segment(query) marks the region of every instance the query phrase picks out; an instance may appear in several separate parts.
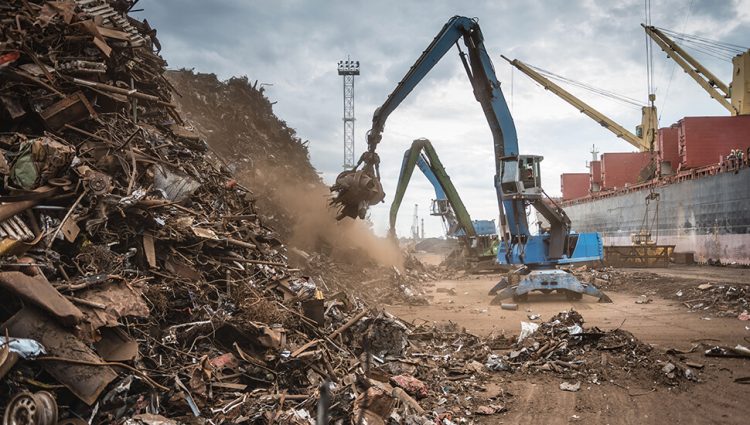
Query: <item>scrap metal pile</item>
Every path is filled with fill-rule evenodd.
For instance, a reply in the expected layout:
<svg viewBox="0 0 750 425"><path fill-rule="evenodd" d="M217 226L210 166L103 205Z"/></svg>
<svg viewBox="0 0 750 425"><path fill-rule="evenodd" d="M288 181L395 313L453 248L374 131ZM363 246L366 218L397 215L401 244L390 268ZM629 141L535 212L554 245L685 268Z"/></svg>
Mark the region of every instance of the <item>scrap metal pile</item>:
<svg viewBox="0 0 750 425"><path fill-rule="evenodd" d="M698 381L697 369L659 352L649 345L641 342L631 333L619 328L607 331L603 331L595 327L584 329L584 318L574 310L559 313L543 323L522 322L522 329L518 340L506 355L489 357L487 366L494 370L504 370L522 373L547 372L554 373L572 382L563 389L577 391L582 383L598 385L604 383L617 383L622 381L649 382L657 382L664 385L674 386L686 381Z"/></svg>
<svg viewBox="0 0 750 425"><path fill-rule="evenodd" d="M716 282L708 282L695 279L686 283L684 278L665 276L643 271L626 271L609 267L601 270L581 268L575 272L578 276L603 288L622 290L641 294L642 299L635 302L640 303L652 302L651 295L656 295L681 302L689 310L706 314L710 313L717 317L737 317L741 320L748 320L748 311L750 311L750 292L747 285Z"/></svg>
<svg viewBox="0 0 750 425"><path fill-rule="evenodd" d="M332 291L344 291L349 294L355 294L364 301L371 304L391 304L428 305L429 301L422 283L438 280L440 275L423 264L404 249L403 254L405 261L403 270L393 267L389 268L372 263L364 266L359 262L348 263L336 260L324 254L305 254L302 260L294 258L294 263L298 263L305 274L316 277L318 281L325 282L325 286ZM360 260L365 257L357 250L353 250L353 255L357 255ZM300 251L293 249L292 253L300 257Z"/></svg>

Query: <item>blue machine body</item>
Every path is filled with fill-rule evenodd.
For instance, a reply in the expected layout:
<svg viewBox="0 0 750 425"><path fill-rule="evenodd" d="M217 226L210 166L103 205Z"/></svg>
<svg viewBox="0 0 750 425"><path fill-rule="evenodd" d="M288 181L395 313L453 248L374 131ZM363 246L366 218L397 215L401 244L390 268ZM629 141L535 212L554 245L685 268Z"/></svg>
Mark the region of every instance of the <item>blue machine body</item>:
<svg viewBox="0 0 750 425"><path fill-rule="evenodd" d="M513 245L510 251L510 256L506 255L507 246L503 240L498 250L497 260L500 264L517 265L542 265L567 264L579 262L600 261L603 257L603 246L601 237L599 233L583 233L577 234L573 233L568 236L574 243L572 251L561 258L550 261L548 250L548 243L549 235L545 234L531 236L526 243L522 245L518 244Z"/></svg>
<svg viewBox="0 0 750 425"><path fill-rule="evenodd" d="M496 235L497 231L496 224L494 220L473 220L472 222L478 235Z"/></svg>

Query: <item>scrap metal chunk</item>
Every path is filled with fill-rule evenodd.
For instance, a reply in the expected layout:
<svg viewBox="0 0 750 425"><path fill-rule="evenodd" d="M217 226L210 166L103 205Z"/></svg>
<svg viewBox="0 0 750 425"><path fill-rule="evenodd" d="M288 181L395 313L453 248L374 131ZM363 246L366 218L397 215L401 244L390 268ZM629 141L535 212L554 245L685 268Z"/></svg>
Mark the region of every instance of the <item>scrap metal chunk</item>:
<svg viewBox="0 0 750 425"><path fill-rule="evenodd" d="M84 120L96 117L96 113L87 98L82 92L78 91L53 104L39 114L44 121L49 130L56 131L62 129L67 124L72 125Z"/></svg>
<svg viewBox="0 0 750 425"><path fill-rule="evenodd" d="M89 405L93 405L108 384L116 378L117 374L107 365L95 366L76 364L75 362L87 362L95 364L103 363L102 359L94 353L91 349L72 334L58 325L54 319L31 307L27 307L17 313L0 327L0 331L14 336L33 339L40 342L47 350L51 357L69 359L74 362L68 362L52 360L43 361L42 366L47 372L64 385L75 395Z"/></svg>

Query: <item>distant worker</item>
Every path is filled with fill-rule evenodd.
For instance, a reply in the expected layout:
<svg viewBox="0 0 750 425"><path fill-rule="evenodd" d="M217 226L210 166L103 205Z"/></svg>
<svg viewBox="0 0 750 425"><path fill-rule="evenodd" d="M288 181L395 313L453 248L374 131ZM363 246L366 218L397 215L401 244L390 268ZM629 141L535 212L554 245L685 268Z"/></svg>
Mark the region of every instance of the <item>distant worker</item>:
<svg viewBox="0 0 750 425"><path fill-rule="evenodd" d="M736 162L738 157L736 149L731 149L729 154L727 158L727 161L730 169L732 169L736 168Z"/></svg>
<svg viewBox="0 0 750 425"><path fill-rule="evenodd" d="M739 149L736 150L737 162L737 167L738 169L743 167L744 163L744 154L743 150Z"/></svg>

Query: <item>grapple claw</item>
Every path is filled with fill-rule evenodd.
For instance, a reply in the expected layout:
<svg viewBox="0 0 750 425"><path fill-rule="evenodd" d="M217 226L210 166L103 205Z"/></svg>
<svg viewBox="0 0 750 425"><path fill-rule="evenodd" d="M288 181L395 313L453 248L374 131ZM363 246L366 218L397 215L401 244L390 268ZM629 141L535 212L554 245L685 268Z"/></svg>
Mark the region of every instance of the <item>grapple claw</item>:
<svg viewBox="0 0 750 425"><path fill-rule="evenodd" d="M364 170L349 170L343 172L337 176L335 184L331 188L333 195L329 204L340 208L337 220L347 217L364 219L368 210L369 206L382 202L385 197L380 181L375 177L371 175Z"/></svg>

